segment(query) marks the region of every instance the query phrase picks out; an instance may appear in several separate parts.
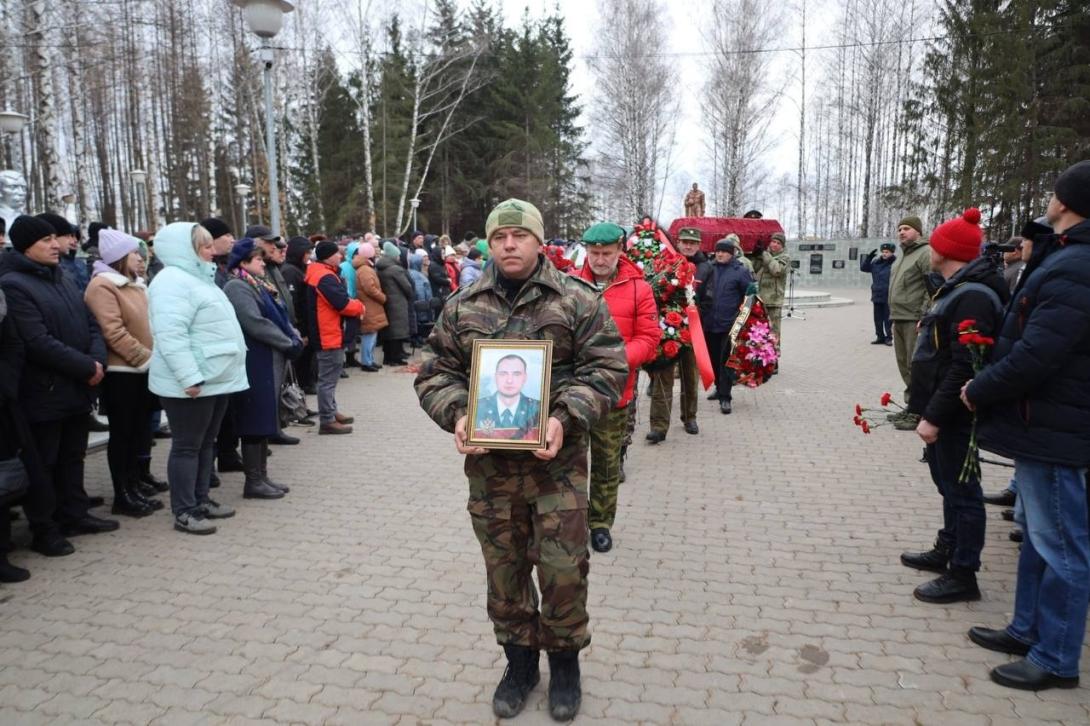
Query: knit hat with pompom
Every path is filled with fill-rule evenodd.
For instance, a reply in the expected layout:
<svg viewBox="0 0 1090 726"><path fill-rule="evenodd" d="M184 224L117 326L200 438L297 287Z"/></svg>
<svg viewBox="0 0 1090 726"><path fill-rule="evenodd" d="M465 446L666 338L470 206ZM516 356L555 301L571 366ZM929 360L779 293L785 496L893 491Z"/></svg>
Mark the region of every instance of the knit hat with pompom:
<svg viewBox="0 0 1090 726"><path fill-rule="evenodd" d="M970 208L965 210L960 217L941 224L934 229L929 240L931 246L945 258L965 262L971 261L979 256L983 239L983 231L979 225L981 218L981 214L978 208Z"/></svg>

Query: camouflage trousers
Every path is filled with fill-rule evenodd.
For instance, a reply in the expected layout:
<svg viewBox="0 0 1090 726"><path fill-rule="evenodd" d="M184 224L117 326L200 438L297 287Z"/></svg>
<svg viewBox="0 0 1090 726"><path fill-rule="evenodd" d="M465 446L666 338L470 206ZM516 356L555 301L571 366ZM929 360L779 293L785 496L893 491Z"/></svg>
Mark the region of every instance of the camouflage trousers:
<svg viewBox="0 0 1090 726"><path fill-rule="evenodd" d="M498 642L551 651L578 650L590 643L586 605L589 564L587 548L587 435L583 432L566 433L565 445L553 461L541 461L528 452L501 452L466 457L465 469L470 489L468 509L483 554L487 577L487 608ZM531 576L536 565L541 604Z"/></svg>
<svg viewBox="0 0 1090 726"><path fill-rule="evenodd" d="M591 472L588 523L590 529L601 528L612 528L615 518L617 508L621 458L621 449L628 426L628 407L621 409L613 409L592 428L590 435Z"/></svg>
<svg viewBox="0 0 1090 726"><path fill-rule="evenodd" d="M668 433L672 411L673 388L675 376L675 366L671 366L654 371L651 375L652 387L650 418L650 427L652 431ZM697 411L697 402L699 378L696 363L695 355L691 346L685 346L680 351L677 362L681 391L681 422L695 421Z"/></svg>
<svg viewBox="0 0 1090 726"><path fill-rule="evenodd" d="M782 344L781 331L781 327L783 308L782 306L776 306L774 307L766 307L766 311L770 326L777 338ZM780 344L777 344L777 351L780 350Z"/></svg>
<svg viewBox="0 0 1090 726"><path fill-rule="evenodd" d="M634 383L632 397L625 409L627 416L627 421L622 442L622 447L625 448L631 446L638 418L639 386L639 374Z"/></svg>

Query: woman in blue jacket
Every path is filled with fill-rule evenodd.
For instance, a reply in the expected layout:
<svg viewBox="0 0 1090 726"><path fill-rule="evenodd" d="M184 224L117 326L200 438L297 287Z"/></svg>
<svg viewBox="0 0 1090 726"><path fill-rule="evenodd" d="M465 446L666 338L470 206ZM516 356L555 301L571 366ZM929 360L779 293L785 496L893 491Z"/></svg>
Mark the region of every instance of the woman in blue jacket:
<svg viewBox="0 0 1090 726"><path fill-rule="evenodd" d="M149 389L160 397L174 434L168 464L171 504L176 530L196 534L212 534L217 528L207 520L233 516L234 511L209 499L215 437L227 407L229 395L247 389L245 341L232 304L214 282L215 270L211 234L192 221L169 224L155 235L155 253L165 266L149 286L149 313L154 342L149 373Z"/></svg>
<svg viewBox="0 0 1090 726"><path fill-rule="evenodd" d="M876 338L871 345L883 344L893 346L889 301L889 291L891 268L896 258L894 243L881 243L880 250L873 250L859 260L861 272L870 273L872 277L871 291Z"/></svg>

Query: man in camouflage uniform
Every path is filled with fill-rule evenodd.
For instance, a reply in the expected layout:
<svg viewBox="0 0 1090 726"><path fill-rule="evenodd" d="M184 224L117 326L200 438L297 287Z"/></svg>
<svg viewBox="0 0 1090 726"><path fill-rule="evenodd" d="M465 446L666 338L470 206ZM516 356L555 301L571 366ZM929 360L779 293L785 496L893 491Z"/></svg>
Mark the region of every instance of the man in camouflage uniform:
<svg viewBox="0 0 1090 726"><path fill-rule="evenodd" d="M486 219L486 235L493 262L478 281L450 296L425 346L415 386L424 411L445 430L454 433L456 450L465 455L465 471L469 480L469 512L485 561L488 585L488 612L509 664L493 696L493 711L500 717L516 716L539 677L539 651L547 650L550 666L549 711L555 719L573 719L581 700L578 651L589 643L587 608L587 448L588 432L619 400L628 375L624 343L598 290L581 279L560 273L543 255L544 225L539 211L528 202L512 199L499 204ZM472 346L474 340L552 340L553 350L549 407L545 449L531 452L482 449L467 444L467 415ZM531 577L535 564L541 589L541 609Z"/></svg>
<svg viewBox="0 0 1090 726"><path fill-rule="evenodd" d="M675 375L674 364L654 370L650 375L651 382L650 431L647 436L649 443L656 444L666 439L670 424ZM700 432L696 421L698 390L700 380L693 346L689 344L682 347L678 355L676 365L680 382L680 396L681 418L686 433L695 435ZM700 250L701 234L700 229L690 227L680 229L677 236L677 250L695 267L694 284L698 288L711 273L712 267L705 254Z"/></svg>
<svg viewBox="0 0 1090 726"><path fill-rule="evenodd" d="M761 251L760 267L757 277L759 285L759 294L764 303L770 325L779 341L781 334L782 312L788 280L791 271L789 255L785 252L785 236L779 232L772 235L768 248ZM781 349L778 342L777 350Z"/></svg>

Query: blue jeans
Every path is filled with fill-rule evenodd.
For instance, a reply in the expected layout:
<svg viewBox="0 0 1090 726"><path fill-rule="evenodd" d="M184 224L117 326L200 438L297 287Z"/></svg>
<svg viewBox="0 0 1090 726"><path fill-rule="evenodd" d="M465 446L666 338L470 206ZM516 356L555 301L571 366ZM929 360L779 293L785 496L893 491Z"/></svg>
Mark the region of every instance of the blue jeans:
<svg viewBox="0 0 1090 726"><path fill-rule="evenodd" d="M374 358L373 353L376 345L378 334L377 332L361 334L360 356L360 360L363 365L374 366Z"/></svg>
<svg viewBox="0 0 1090 726"><path fill-rule="evenodd" d="M1061 677L1077 677L1090 597L1090 534L1088 530L1086 469L1055 465L1024 459L1015 459L1015 477L1018 483L1019 512L1015 516L1024 531L1024 540L1018 565L1014 617L1006 631L1014 638L1032 647L1026 658L1039 668Z"/></svg>

